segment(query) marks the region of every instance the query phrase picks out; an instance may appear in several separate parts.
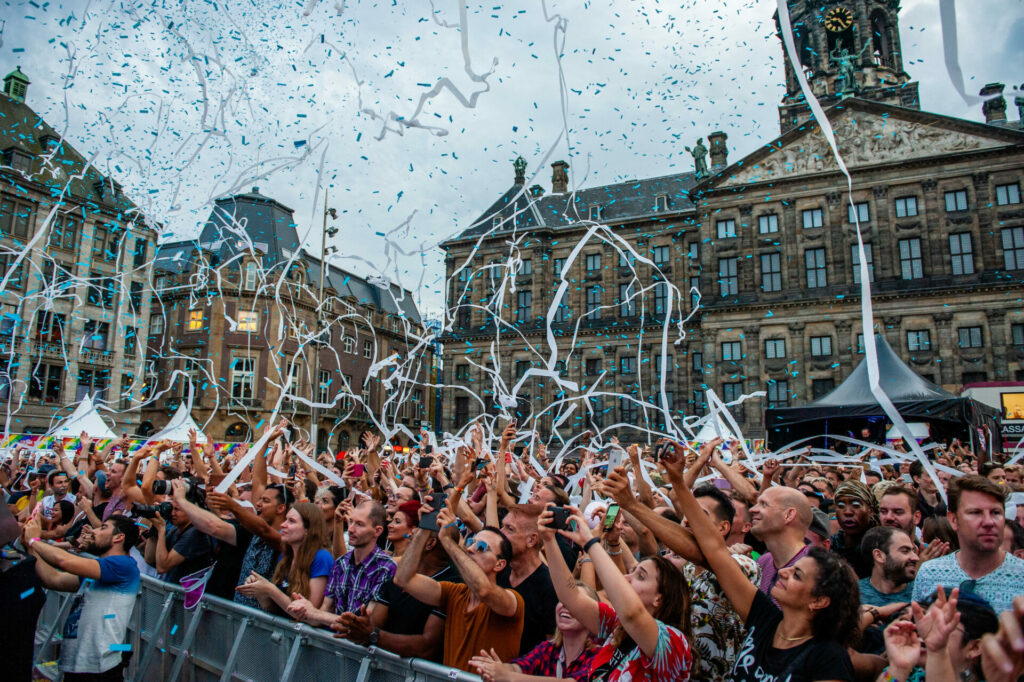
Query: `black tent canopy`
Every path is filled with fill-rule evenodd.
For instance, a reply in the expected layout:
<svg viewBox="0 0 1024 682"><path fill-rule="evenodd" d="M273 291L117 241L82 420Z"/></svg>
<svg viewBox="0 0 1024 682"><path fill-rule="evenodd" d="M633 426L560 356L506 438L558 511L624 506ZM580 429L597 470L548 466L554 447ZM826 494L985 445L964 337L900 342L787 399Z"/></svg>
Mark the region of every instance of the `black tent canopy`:
<svg viewBox="0 0 1024 682"><path fill-rule="evenodd" d="M921 377L899 358L880 333L875 337L881 386L905 421L930 423L933 439L958 437L970 443L975 436L973 429L988 426L988 434L999 434L998 411L970 398L957 396ZM872 442L883 442L887 417L871 391L867 363L862 360L851 374L829 394L804 406L767 409L765 415L768 446L773 450L805 437L838 435L860 438L862 428L870 428Z"/></svg>

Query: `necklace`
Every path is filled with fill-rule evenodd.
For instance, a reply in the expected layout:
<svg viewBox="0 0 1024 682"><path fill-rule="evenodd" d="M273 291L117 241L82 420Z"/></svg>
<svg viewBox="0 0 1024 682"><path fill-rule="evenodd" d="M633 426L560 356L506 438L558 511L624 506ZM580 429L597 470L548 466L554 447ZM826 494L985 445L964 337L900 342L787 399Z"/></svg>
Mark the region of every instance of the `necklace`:
<svg viewBox="0 0 1024 682"><path fill-rule="evenodd" d="M797 637L789 637L779 634L780 639L787 641L798 641L813 637L813 634Z"/></svg>

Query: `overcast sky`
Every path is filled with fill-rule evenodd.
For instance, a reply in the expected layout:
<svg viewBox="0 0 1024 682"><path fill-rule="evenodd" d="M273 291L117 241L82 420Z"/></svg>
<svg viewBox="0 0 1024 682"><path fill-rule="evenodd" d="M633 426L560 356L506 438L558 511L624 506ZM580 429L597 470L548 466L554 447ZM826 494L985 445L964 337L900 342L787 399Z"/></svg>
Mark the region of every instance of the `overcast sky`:
<svg viewBox="0 0 1024 682"><path fill-rule="evenodd" d="M550 190L550 161L569 160L571 186L589 186L690 170L693 161L682 147L716 129L726 131L732 161L776 136L782 76L780 43L774 33L774 1L686 0L682 3L586 1L469 5L463 29L456 1L412 0L384 2L224 0L77 2L5 2L0 68L5 74L19 64L32 81L27 102L101 169L112 173L136 202L177 237L195 236L216 198L259 186L262 192L295 209L299 230L318 251L324 188L339 213L341 265L361 275L382 274L413 290L427 314L443 307L443 265L437 243L464 228L512 184L514 157L524 155L537 182ZM959 58L969 94L991 81L1019 84L1024 78L1024 3L1020 0L959 0ZM900 19L905 68L920 84L923 109L980 120L980 105L968 106L956 96L944 64L937 0L904 0ZM439 82L451 84L428 98ZM1017 118L1011 96L1007 113Z"/></svg>

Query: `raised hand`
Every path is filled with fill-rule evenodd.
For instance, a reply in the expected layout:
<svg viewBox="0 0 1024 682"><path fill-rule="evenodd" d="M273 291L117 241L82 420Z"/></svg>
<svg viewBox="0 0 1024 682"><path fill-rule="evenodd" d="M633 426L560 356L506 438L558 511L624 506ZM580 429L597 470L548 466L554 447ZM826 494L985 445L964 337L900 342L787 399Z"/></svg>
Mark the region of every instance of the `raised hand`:
<svg viewBox="0 0 1024 682"><path fill-rule="evenodd" d="M921 654L921 645L917 629L913 622L906 620L897 620L887 627L884 632L885 647L891 671L897 679L906 679L919 662Z"/></svg>
<svg viewBox="0 0 1024 682"><path fill-rule="evenodd" d="M960 615L956 608L956 604L960 589L954 588L947 599L942 586L937 589L936 599L926 612L914 601L911 606L919 636L929 651L939 651L944 648L951 633L960 622Z"/></svg>
<svg viewBox="0 0 1024 682"><path fill-rule="evenodd" d="M614 471L610 473L602 484L602 493L614 499L616 503L625 508L635 502L635 498L627 475L623 467L616 467Z"/></svg>

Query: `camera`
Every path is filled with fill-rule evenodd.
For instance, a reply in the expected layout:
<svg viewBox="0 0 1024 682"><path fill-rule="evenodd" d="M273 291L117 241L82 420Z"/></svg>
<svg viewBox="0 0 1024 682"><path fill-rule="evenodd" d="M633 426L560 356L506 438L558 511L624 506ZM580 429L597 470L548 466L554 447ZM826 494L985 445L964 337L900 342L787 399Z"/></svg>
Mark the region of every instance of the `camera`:
<svg viewBox="0 0 1024 682"><path fill-rule="evenodd" d="M173 493L172 482L171 480L155 480L152 485L152 492L156 495L169 495ZM190 481L182 479L186 486L185 491L186 497L191 491L191 485Z"/></svg>
<svg viewBox="0 0 1024 682"><path fill-rule="evenodd" d="M133 504L133 513L137 516L141 518L151 519L159 515L166 521L170 521L173 505L169 502L163 502L156 505L145 505Z"/></svg>

